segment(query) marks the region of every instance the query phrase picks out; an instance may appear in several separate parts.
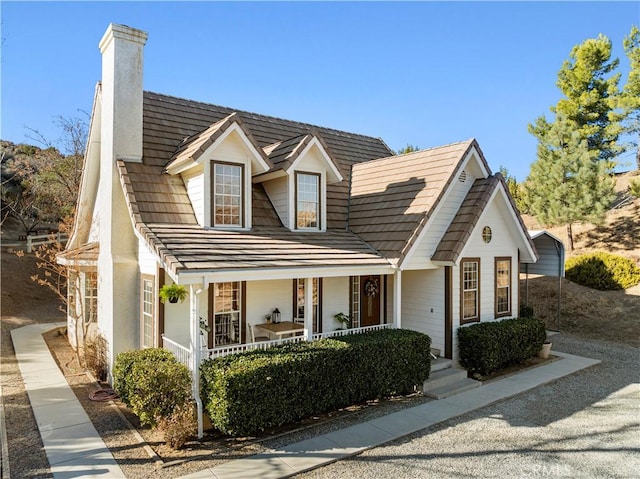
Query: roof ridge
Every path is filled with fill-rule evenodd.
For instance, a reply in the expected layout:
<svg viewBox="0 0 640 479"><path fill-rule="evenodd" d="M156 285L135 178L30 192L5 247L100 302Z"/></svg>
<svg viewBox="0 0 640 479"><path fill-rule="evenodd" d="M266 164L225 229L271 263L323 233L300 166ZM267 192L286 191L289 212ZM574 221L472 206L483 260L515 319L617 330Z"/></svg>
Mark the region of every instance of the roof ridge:
<svg viewBox="0 0 640 479"><path fill-rule="evenodd" d="M255 115L268 119L287 122L311 129L320 129L334 132L340 136L352 136L370 139L376 141L380 141L380 138L369 135L342 130L289 119L255 112L248 111L201 101L178 97L176 96L145 90L143 93L155 95L169 99L173 99L191 103L195 105L210 106L226 109L240 114Z"/></svg>

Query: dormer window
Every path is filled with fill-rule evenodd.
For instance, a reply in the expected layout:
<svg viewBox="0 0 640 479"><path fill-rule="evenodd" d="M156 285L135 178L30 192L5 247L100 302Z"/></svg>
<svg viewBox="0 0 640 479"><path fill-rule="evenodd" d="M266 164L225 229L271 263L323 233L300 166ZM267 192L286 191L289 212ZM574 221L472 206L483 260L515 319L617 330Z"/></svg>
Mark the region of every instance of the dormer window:
<svg viewBox="0 0 640 479"><path fill-rule="evenodd" d="M320 229L320 175L311 173L302 173L296 172L296 200L295 198L296 209L295 213L296 217L296 229Z"/></svg>
<svg viewBox="0 0 640 479"><path fill-rule="evenodd" d="M244 166L240 165L218 162L212 162L212 178L213 192L212 197L213 201L211 222L212 226L240 227L244 227L244 220L243 216L244 206L243 198L244 194L243 190L244 180Z"/></svg>

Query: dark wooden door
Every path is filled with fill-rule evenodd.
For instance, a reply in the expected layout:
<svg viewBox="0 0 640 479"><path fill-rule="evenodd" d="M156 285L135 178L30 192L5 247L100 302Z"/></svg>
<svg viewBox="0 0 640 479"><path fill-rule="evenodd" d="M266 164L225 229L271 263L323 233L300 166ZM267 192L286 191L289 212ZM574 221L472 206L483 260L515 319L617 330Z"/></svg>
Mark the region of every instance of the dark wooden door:
<svg viewBox="0 0 640 479"><path fill-rule="evenodd" d="M360 324L362 327L376 325L380 324L380 310L382 287L381 277L379 276L361 276L360 279Z"/></svg>

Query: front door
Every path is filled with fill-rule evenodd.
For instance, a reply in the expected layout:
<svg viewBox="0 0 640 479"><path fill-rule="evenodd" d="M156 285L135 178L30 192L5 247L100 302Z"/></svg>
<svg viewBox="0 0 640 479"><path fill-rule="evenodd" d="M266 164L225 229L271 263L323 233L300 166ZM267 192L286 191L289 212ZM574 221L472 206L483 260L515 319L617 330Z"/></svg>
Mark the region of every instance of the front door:
<svg viewBox="0 0 640 479"><path fill-rule="evenodd" d="M380 324L380 310L382 287L381 276L360 276L360 314L361 312L360 324L362 327L376 325Z"/></svg>

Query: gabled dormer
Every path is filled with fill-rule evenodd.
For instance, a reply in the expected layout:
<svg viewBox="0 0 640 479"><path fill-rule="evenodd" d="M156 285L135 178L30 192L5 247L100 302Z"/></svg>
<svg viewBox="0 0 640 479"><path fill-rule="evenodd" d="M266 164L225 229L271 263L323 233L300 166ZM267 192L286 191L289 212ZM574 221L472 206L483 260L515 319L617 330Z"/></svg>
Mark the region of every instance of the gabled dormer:
<svg viewBox="0 0 640 479"><path fill-rule="evenodd" d="M268 173L255 177L253 181L262 183L283 224L291 230L306 231L325 231L327 222L327 185L343 181L343 175L325 143L316 131L302 135L269 145L263 149L273 167Z"/></svg>
<svg viewBox="0 0 640 479"><path fill-rule="evenodd" d="M168 175L181 175L200 226L224 229L250 229L252 225L251 185L253 177L270 171L271 165L266 155L258 145L244 125L237 113L234 113L211 125L205 130L185 140L172 157L165 170Z"/></svg>

